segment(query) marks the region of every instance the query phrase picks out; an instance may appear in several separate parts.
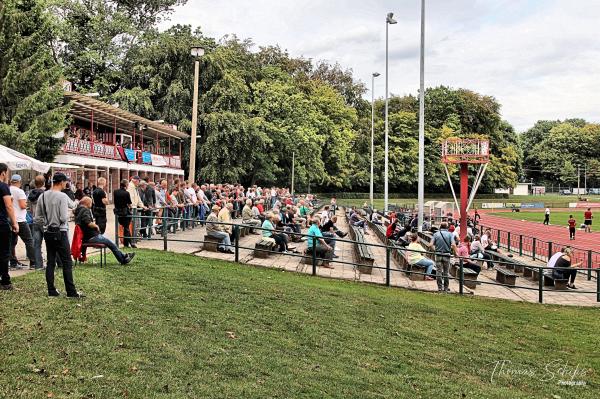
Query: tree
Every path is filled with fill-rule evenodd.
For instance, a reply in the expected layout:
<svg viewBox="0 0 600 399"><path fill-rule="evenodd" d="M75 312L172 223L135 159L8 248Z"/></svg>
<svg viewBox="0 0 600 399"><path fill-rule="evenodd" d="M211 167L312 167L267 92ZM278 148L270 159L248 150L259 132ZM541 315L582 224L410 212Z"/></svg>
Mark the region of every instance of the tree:
<svg viewBox="0 0 600 399"><path fill-rule="evenodd" d="M54 23L45 9L46 5L43 1L29 0L6 0L0 6L0 143L29 155L45 161L52 161L60 142L52 137L66 126L68 109L63 104L63 92L60 84L61 68L54 60L50 44L54 37Z"/></svg>

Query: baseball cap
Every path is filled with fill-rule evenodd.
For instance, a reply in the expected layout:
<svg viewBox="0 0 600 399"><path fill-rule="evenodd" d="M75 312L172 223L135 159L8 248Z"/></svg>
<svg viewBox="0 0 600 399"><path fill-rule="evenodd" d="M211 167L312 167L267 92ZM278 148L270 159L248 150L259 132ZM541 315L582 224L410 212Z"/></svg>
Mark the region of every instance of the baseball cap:
<svg viewBox="0 0 600 399"><path fill-rule="evenodd" d="M60 183L68 180L67 176L63 173L62 173L59 172L54 174L53 179L52 178L53 183Z"/></svg>
<svg viewBox="0 0 600 399"><path fill-rule="evenodd" d="M139 176L137 175L134 176L130 179L135 180L141 180Z"/></svg>
<svg viewBox="0 0 600 399"><path fill-rule="evenodd" d="M13 176L12 174L11 181L14 182L20 182L22 179L20 175L16 174L14 174Z"/></svg>

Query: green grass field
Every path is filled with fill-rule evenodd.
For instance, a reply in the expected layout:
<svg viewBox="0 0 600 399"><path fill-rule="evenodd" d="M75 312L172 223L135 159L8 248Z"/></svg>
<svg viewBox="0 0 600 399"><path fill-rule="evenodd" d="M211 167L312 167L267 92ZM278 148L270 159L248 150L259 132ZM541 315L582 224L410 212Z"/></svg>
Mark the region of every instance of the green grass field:
<svg viewBox="0 0 600 399"><path fill-rule="evenodd" d="M489 213L492 215L517 220L523 220L543 223L544 219L544 210L537 211L506 212L501 212ZM567 222L570 215L573 215L579 226L584 220L584 211L578 210L574 211L551 211L550 224L555 225L568 226Z"/></svg>
<svg viewBox="0 0 600 399"><path fill-rule="evenodd" d="M551 207L567 207L569 202L578 202L578 196L566 196L555 194L546 194L548 195L524 196L517 196L511 195L509 199L500 198L492 199L487 199L475 198L472 207L481 208L481 203L531 202L543 202ZM369 199L341 199L337 201L340 205L351 206L362 206L365 202L369 203ZM400 205L405 204L413 206L416 204L416 195L412 198L396 198L390 197L389 204L396 204ZM373 200L375 209L383 209L384 201L379 197ZM454 201L451 195L446 198L433 197L433 200L450 202ZM586 196L590 202L600 202L600 196L595 196ZM322 200L328 203L329 197L325 194L321 195ZM426 195L426 202L431 199Z"/></svg>
<svg viewBox="0 0 600 399"><path fill-rule="evenodd" d="M177 254L140 250L132 266L120 267L111 262L108 268L85 266L75 269L76 284L89 295L81 301L46 297L42 273L32 273L14 280L17 291L0 292L0 398L332 398L336 397L369 398L597 398L600 385L600 357L597 345L599 309L561 307L417 292L342 281L331 280ZM585 382L585 386L558 385L560 380Z"/></svg>

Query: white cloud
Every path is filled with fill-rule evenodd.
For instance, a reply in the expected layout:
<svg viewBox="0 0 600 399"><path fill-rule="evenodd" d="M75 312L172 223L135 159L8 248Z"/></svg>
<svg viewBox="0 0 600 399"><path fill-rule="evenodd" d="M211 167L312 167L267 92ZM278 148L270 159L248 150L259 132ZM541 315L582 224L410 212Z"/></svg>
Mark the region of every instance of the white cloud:
<svg viewBox="0 0 600 399"><path fill-rule="evenodd" d="M467 88L496 97L502 105L503 116L519 130L524 130L540 119L579 117L600 122L600 47L598 21L600 17L600 1L568 0L521 1L511 0L427 0L427 21L426 86L443 85ZM395 13L398 24L390 27L390 92L397 94L416 93L418 88L420 7L419 0L382 1L338 0L329 1L307 0L233 0L227 1L189 0L188 4L178 9L164 27L172 23L200 25L205 33L218 38L231 32L242 38L252 38L257 45L279 44L293 55L339 63L354 70L356 77L369 85L372 71L385 71L385 14L390 11ZM383 96L384 76L377 79L376 96Z"/></svg>

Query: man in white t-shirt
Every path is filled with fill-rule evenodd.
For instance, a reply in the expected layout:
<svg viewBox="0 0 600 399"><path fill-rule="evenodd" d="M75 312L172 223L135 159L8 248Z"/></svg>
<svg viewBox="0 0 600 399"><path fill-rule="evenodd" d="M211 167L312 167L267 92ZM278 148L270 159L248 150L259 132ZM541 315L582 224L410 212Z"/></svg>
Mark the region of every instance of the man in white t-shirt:
<svg viewBox="0 0 600 399"><path fill-rule="evenodd" d="M10 190L13 201L13 207L16 219L19 226L19 231L17 234L13 233L11 244L11 251L10 266L17 269L22 269L27 266L20 263L16 256L16 246L18 241L18 237L20 237L26 246L26 253L30 263L29 269L35 269L35 254L32 235L27 220L27 197L25 193L21 188L22 179L20 175L16 174L12 176L10 184Z"/></svg>

